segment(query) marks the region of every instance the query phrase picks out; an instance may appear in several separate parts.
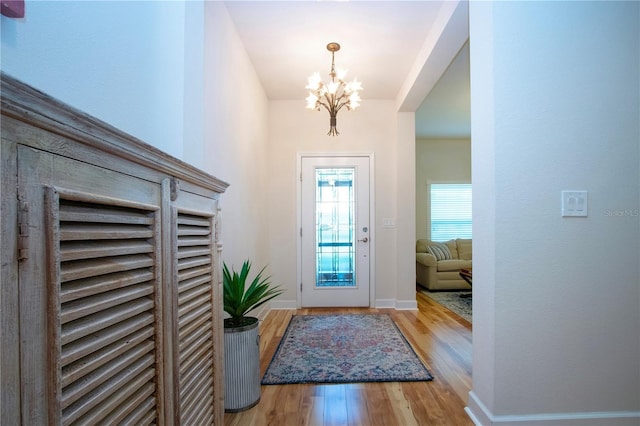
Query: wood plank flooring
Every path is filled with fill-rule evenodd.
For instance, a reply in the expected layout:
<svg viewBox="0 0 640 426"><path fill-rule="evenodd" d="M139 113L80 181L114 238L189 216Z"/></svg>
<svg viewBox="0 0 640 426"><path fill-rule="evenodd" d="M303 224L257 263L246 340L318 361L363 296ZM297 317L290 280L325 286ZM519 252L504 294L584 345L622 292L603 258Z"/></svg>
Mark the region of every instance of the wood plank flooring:
<svg viewBox="0 0 640 426"><path fill-rule="evenodd" d="M473 424L464 411L471 384L471 323L417 292L418 311L397 311L393 309L308 309L271 311L260 326L261 375L263 375L275 351L292 315L340 313L389 313L435 379L429 382L402 382L376 383L276 385L262 386L261 399L257 406L240 413L225 413L224 424L228 426L271 425L285 426L292 425L326 426L367 425L395 426L428 425L464 426Z"/></svg>

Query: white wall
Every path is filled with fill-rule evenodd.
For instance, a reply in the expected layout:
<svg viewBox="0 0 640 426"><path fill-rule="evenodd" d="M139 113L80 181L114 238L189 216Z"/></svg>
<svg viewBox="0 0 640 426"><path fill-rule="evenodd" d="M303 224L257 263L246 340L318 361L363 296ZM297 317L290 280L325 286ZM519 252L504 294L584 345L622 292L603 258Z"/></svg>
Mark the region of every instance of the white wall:
<svg viewBox="0 0 640 426"><path fill-rule="evenodd" d="M640 3L631 2L471 2L470 13L474 214L474 345L473 386L468 408L481 424L610 425L637 425L640 418L640 342L639 227L640 111ZM564 189L589 190L589 217L565 218L560 215L560 192Z"/></svg>
<svg viewBox="0 0 640 426"><path fill-rule="evenodd" d="M181 1L162 2L121 1L117 2L57 1L28 1L26 5L26 15L24 19L1 18L2 71L159 148L178 158L182 158L183 146L184 63L185 5Z"/></svg>
<svg viewBox="0 0 640 426"><path fill-rule="evenodd" d="M184 2L185 11L184 16L185 26L184 37L184 107L182 112L184 129L183 134L184 141L182 155L183 160L202 169L206 169L209 162L205 153L207 142L204 137L205 121L205 54L206 48L205 27L206 23L205 14L205 1L192 1ZM215 169L209 168L209 172L215 175Z"/></svg>
<svg viewBox="0 0 640 426"><path fill-rule="evenodd" d="M337 118L337 126L340 136L328 137L329 117L327 113L307 110L302 99L293 101L269 101L269 162L268 201L271 265L276 279L286 285L287 291L281 298L281 304L295 305L298 284L296 279L298 234L297 223L298 194L296 194L297 171L297 154L302 153L373 153L375 160L375 222L371 225L375 240L375 297L379 304L392 303L415 304L415 281L414 258L411 259L410 279L398 279L396 256L407 249L398 249L397 234L409 228L411 242L414 234L414 219L399 221L398 202L406 196L398 194L398 164L406 165L410 175L410 187L406 191L413 195L413 154L398 154L398 143L414 142L414 134L400 136L398 128L413 129L413 121L398 124L398 116L393 101L369 100L363 102L361 107L353 111L342 111ZM396 220L396 229L382 228L382 221L385 217ZM413 241L406 256L414 257Z"/></svg>
<svg viewBox="0 0 640 426"><path fill-rule="evenodd" d="M416 178L416 239L429 238L430 211L428 193L429 189L428 182L471 183L471 146L470 139L417 139L415 148Z"/></svg>
<svg viewBox="0 0 640 426"><path fill-rule="evenodd" d="M269 181L267 165L269 155L267 142L268 128L267 118L269 113L267 99L251 63L225 7L222 2L205 2L206 51L205 56L205 130L204 169L231 184L222 197L222 224L223 260L231 267L240 268L244 260L251 260L253 273L270 263L268 240L269 223L267 186ZM271 273L273 269L270 264L266 273Z"/></svg>
<svg viewBox="0 0 640 426"><path fill-rule="evenodd" d="M416 154L415 133L415 112L400 112L398 116L396 165L397 169L396 190L397 197L396 220L396 297L397 301L396 308L401 309L417 309L416 296L415 243L415 224L416 220L415 199L415 178L416 172L414 159Z"/></svg>

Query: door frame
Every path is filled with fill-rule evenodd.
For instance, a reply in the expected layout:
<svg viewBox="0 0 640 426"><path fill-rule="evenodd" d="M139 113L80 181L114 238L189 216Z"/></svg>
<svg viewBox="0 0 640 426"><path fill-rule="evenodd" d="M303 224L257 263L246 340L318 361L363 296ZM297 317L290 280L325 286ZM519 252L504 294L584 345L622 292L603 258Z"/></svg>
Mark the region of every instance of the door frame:
<svg viewBox="0 0 640 426"><path fill-rule="evenodd" d="M370 218L369 227L369 236L370 240L369 251L369 307L375 307L375 288L376 290L375 267L376 239L375 232L376 228L375 223L375 182L374 178L375 174L375 155L371 152L333 152L329 153L313 152L298 152L296 162L296 244L297 252L296 263L297 267L296 282L296 309L302 308L302 241L301 233L302 223L302 158L330 157L340 158L355 157L364 157L369 159L369 214Z"/></svg>

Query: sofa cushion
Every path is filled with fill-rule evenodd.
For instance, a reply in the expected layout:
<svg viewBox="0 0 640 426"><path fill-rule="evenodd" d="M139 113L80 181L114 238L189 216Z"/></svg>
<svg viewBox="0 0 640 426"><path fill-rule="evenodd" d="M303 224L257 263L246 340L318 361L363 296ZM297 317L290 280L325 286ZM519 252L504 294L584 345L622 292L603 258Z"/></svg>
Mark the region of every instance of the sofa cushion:
<svg viewBox="0 0 640 426"><path fill-rule="evenodd" d="M448 247L451 254L451 259L459 259L459 254L458 252L456 240L452 239L443 243L444 244Z"/></svg>
<svg viewBox="0 0 640 426"><path fill-rule="evenodd" d="M458 271L461 269L468 269L472 267L472 262L468 260L452 259L448 260L442 260L437 263L437 271Z"/></svg>
<svg viewBox="0 0 640 426"><path fill-rule="evenodd" d="M452 259L458 259L459 257L458 253L456 240L454 239L444 242L437 242L426 239L419 239L416 243L416 253L424 252L422 253L428 253L427 247L432 245L436 245L445 244L448 248Z"/></svg>
<svg viewBox="0 0 640 426"><path fill-rule="evenodd" d="M472 260L472 239L457 239L456 241L458 252L459 258L465 260Z"/></svg>
<svg viewBox="0 0 640 426"><path fill-rule="evenodd" d="M452 258L451 252L446 244L432 244L427 247L427 251L435 257L439 261L450 259Z"/></svg>
<svg viewBox="0 0 640 426"><path fill-rule="evenodd" d="M416 253L427 253L427 246L429 245L430 241L425 239L418 239L416 243Z"/></svg>

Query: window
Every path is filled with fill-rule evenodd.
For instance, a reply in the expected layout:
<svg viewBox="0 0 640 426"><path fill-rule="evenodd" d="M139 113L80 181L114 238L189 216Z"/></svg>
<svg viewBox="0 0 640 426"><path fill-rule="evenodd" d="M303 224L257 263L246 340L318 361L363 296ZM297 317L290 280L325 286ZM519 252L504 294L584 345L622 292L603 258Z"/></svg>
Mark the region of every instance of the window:
<svg viewBox="0 0 640 426"><path fill-rule="evenodd" d="M430 239L434 241L446 241L457 238L472 238L472 184L448 184L434 183L429 185L430 195Z"/></svg>

